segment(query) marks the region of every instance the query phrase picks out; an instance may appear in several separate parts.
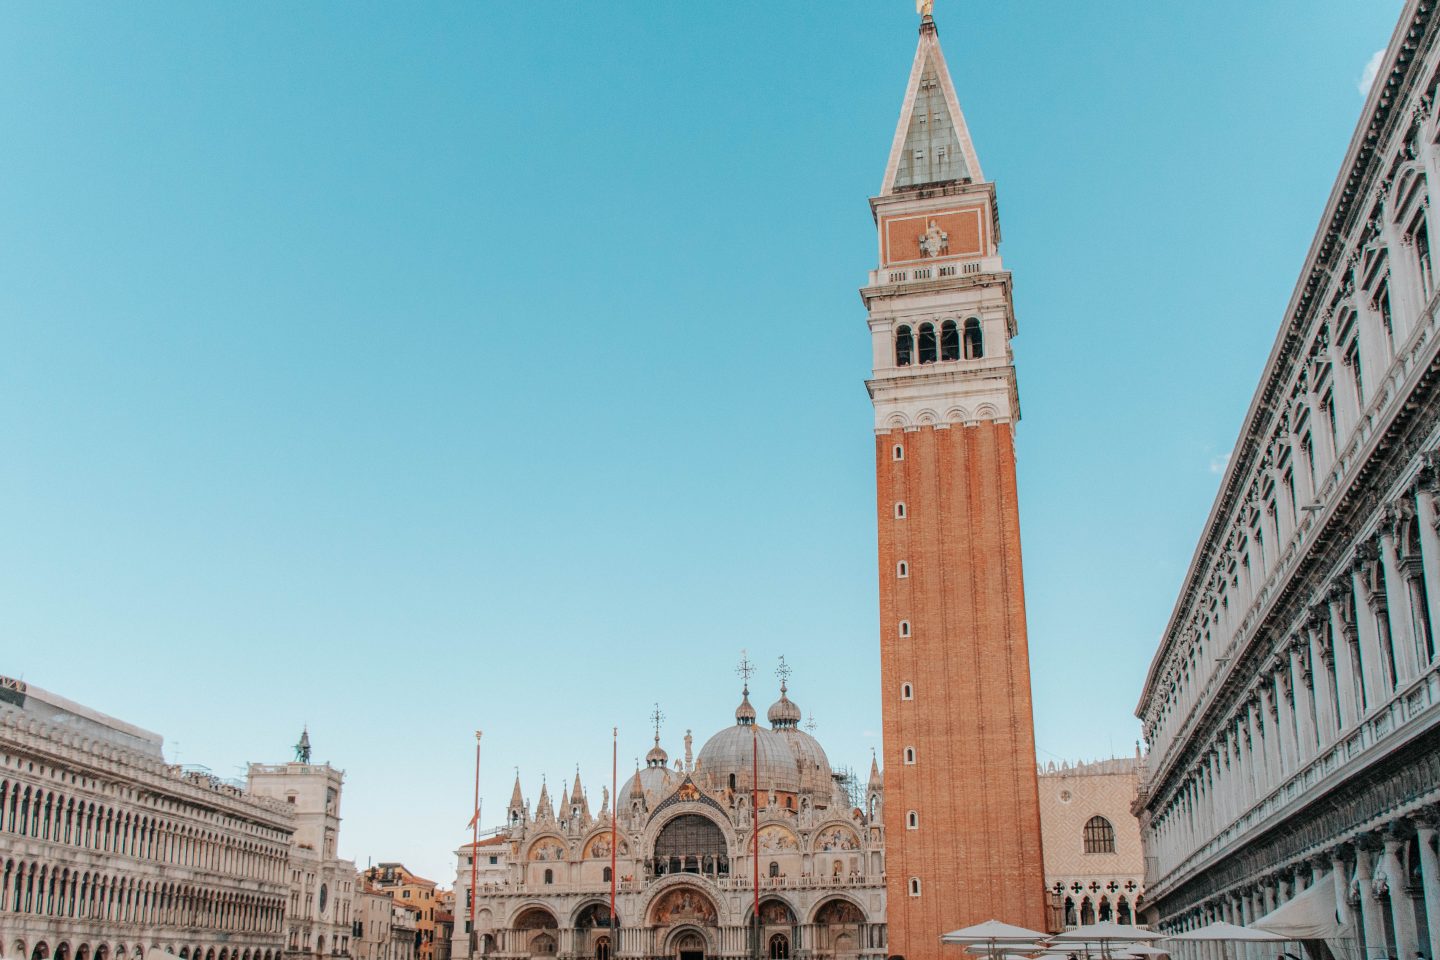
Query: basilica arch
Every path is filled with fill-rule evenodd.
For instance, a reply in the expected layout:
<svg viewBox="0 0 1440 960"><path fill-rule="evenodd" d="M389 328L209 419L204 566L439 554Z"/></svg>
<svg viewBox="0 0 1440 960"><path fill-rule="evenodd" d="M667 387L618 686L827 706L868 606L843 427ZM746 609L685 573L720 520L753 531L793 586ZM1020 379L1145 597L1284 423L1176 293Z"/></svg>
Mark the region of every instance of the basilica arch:
<svg viewBox="0 0 1440 960"><path fill-rule="evenodd" d="M522 906L509 924L512 931L513 940L508 946L508 951L524 953L533 958L553 957L558 951L558 920L548 907L532 903Z"/></svg>
<svg viewBox="0 0 1440 960"><path fill-rule="evenodd" d="M685 804L671 816L647 830L646 846L651 855L646 866L657 876L684 873L714 876L729 875L732 852L726 823L702 804Z"/></svg>
<svg viewBox="0 0 1440 960"><path fill-rule="evenodd" d="M835 960L850 960L859 954L865 942L866 913L860 905L848 897L841 895L833 895L819 902L812 915L811 922L814 926L813 956Z"/></svg>

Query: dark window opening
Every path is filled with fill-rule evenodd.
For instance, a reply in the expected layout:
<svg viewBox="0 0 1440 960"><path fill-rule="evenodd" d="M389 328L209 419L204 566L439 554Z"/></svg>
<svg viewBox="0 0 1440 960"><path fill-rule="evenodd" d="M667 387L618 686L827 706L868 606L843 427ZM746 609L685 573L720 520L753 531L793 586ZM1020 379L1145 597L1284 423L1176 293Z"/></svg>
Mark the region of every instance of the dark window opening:
<svg viewBox="0 0 1440 960"><path fill-rule="evenodd" d="M956 360L960 358L960 348L958 328L955 320L947 320L942 323L941 330L941 360Z"/></svg>
<svg viewBox="0 0 1440 960"><path fill-rule="evenodd" d="M913 335L910 326L902 326L896 329L895 344L895 361L897 366L907 366L911 364L914 345Z"/></svg>
<svg viewBox="0 0 1440 960"><path fill-rule="evenodd" d="M925 323L920 326L918 340L918 355L919 363L923 364L936 362L937 356L937 348L936 333L933 324Z"/></svg>
<svg viewBox="0 0 1440 960"><path fill-rule="evenodd" d="M984 357L983 336L980 319L971 317L965 321L964 330L964 354L966 359L979 359Z"/></svg>

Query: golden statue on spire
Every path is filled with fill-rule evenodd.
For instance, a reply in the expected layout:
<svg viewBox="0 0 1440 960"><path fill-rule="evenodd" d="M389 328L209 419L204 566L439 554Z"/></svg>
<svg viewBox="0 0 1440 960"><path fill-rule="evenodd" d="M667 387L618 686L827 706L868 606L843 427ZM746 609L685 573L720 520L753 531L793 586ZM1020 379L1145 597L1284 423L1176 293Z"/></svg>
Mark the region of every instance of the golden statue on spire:
<svg viewBox="0 0 1440 960"><path fill-rule="evenodd" d="M934 0L916 0L916 12L923 17L931 17L933 10Z"/></svg>

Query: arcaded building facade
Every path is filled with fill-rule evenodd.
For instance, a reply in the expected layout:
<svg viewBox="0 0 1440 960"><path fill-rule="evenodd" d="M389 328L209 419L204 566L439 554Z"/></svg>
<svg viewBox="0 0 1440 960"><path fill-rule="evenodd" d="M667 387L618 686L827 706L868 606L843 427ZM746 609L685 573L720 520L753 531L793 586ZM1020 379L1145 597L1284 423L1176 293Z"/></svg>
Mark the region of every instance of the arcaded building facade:
<svg viewBox="0 0 1440 960"><path fill-rule="evenodd" d="M672 763L657 733L644 765L618 789L618 824L610 819L608 788L594 812L578 776L555 802L544 785L533 810L516 780L501 844L484 843L475 909L478 953L505 958L673 958L679 960L751 957L755 891L752 750L758 747L760 954L773 960L805 957L817 960L882 960L887 955L884 920L886 905L883 788L876 768L856 806L815 738L800 728L801 713L784 689L768 713L769 727L759 724L746 690L733 722L708 739L695 755L687 731L683 756ZM466 958L472 847L464 846L457 861L454 958ZM618 930L609 923L612 852L616 871Z"/></svg>
<svg viewBox="0 0 1440 960"><path fill-rule="evenodd" d="M993 917L1043 931L1047 926L1020 541L1014 433L1020 414L1010 341L1017 331L1011 276L1002 263L995 185L985 178L948 72L935 23L926 14L880 193L870 201L878 236L878 263L861 292L872 338L873 372L867 384L874 408L889 937L891 953L915 960L940 958L942 933Z"/></svg>
<svg viewBox="0 0 1440 960"><path fill-rule="evenodd" d="M204 773L164 763L161 737L19 681L0 677L0 957L11 960L130 960L155 947L189 960L276 960L283 947L287 859L293 821L284 804L256 797Z"/></svg>
<svg viewBox="0 0 1440 960"><path fill-rule="evenodd" d="M1134 925L1143 906L1144 859L1139 824L1132 810L1138 788L1139 758L1114 758L1091 762L1048 764L1040 770L1039 789L1046 885L1053 902L1058 905L1062 924L1067 928L1109 921Z"/></svg>
<svg viewBox="0 0 1440 960"><path fill-rule="evenodd" d="M1432 181L1440 182L1440 52L1434 3L1409 0L1404 10L1341 167L1173 612L1149 672L1138 708L1149 749L1137 807L1149 859L1146 916L1167 930L1185 930L1219 919L1245 924L1300 896L1344 927L1330 945L1342 957L1410 957L1440 948L1440 869L1436 846L1440 777L1440 668L1435 631L1440 622L1440 337L1437 330Z"/></svg>

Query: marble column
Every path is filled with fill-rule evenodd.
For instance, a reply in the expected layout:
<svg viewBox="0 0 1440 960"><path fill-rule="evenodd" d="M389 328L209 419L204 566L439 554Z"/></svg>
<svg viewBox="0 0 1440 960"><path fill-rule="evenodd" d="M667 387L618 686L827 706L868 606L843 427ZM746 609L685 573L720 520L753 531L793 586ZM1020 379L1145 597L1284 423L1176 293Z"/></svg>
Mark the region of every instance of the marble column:
<svg viewBox="0 0 1440 960"><path fill-rule="evenodd" d="M1338 922L1342 925L1348 925L1352 922L1348 894L1350 874L1343 848L1332 851L1330 858L1330 865L1333 877L1336 913Z"/></svg>
<svg viewBox="0 0 1440 960"><path fill-rule="evenodd" d="M1288 648L1291 675L1293 679L1293 697L1298 730L1297 767L1303 766L1316 756L1317 746L1317 725L1319 716L1314 697L1314 675L1309 663L1308 646L1303 635Z"/></svg>
<svg viewBox="0 0 1440 960"><path fill-rule="evenodd" d="M1364 929L1364 948L1367 959L1388 956L1388 947L1385 935L1383 918L1381 912L1383 907L1375 896L1373 886L1373 872L1378 844L1373 837L1366 836L1359 840L1356 847L1356 878L1359 895L1360 916Z"/></svg>
<svg viewBox="0 0 1440 960"><path fill-rule="evenodd" d="M1384 606L1383 597L1373 596L1365 583L1364 565L1375 561L1378 549L1372 542L1361 542L1356 549L1357 561L1350 574L1356 599L1354 608L1356 633L1358 637L1366 701L1371 708L1388 701L1390 694L1389 658L1384 655L1383 621L1377 611Z"/></svg>
<svg viewBox="0 0 1440 960"><path fill-rule="evenodd" d="M1346 575L1343 579L1333 583L1327 593L1327 602L1330 613L1332 647L1340 697L1343 730L1354 729L1366 712L1363 694L1365 687L1365 665L1361 656L1353 623L1346 620L1346 612L1354 609L1353 587L1350 576Z"/></svg>
<svg viewBox="0 0 1440 960"><path fill-rule="evenodd" d="M1432 629L1440 631L1440 533L1436 530L1440 521L1440 501L1436 501L1440 485L1440 457L1436 462L1429 464L1421 477L1421 483L1416 495L1418 528L1419 532L1423 576L1426 586L1428 611ZM1435 946L1440 952L1440 945Z"/></svg>
<svg viewBox="0 0 1440 960"><path fill-rule="evenodd" d="M1330 678L1334 668L1333 653L1325 643L1322 632L1324 628L1317 611L1312 613L1305 632L1308 649L1307 657L1312 677L1312 690L1316 711L1319 746L1322 750L1336 740L1339 731L1335 719L1336 706L1332 699L1334 690Z"/></svg>
<svg viewBox="0 0 1440 960"><path fill-rule="evenodd" d="M1416 824L1419 852L1423 899L1426 906L1427 926L1432 953L1440 946L1440 856L1436 850L1437 837L1440 833L1440 811L1432 810Z"/></svg>
<svg viewBox="0 0 1440 960"><path fill-rule="evenodd" d="M1413 958L1418 950L1418 938L1417 923L1413 903L1406 890L1407 878L1402 862L1402 853L1407 840L1392 830L1384 835L1381 859L1389 895L1388 899L1395 935L1397 952L1401 958Z"/></svg>
<svg viewBox="0 0 1440 960"><path fill-rule="evenodd" d="M1385 579L1385 603L1389 613L1390 636L1396 665L1396 686L1403 686L1419 675L1412 615L1410 611L1409 595L1399 563L1395 535L1400 518L1400 512L1387 509L1379 539L1379 558Z"/></svg>

